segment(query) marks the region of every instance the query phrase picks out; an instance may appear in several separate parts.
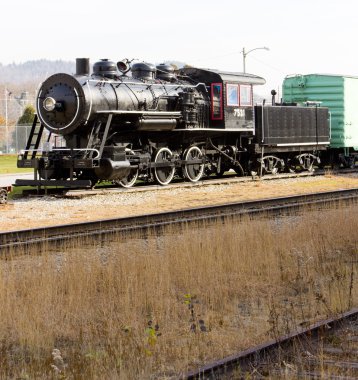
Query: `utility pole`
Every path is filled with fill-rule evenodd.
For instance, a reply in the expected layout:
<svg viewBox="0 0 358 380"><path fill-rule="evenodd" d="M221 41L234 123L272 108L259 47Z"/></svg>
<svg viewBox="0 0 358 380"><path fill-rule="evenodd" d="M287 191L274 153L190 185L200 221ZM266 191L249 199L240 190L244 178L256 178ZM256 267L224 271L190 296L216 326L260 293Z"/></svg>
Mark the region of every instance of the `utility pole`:
<svg viewBox="0 0 358 380"><path fill-rule="evenodd" d="M7 94L8 92L6 86L5 89L5 123L5 132L6 148L6 152L8 155L9 151L8 132L8 113L7 98Z"/></svg>
<svg viewBox="0 0 358 380"><path fill-rule="evenodd" d="M245 49L245 47L244 46L242 51L243 57L243 73L246 73L246 56L250 53L255 50L263 49L264 50L269 50L269 48L267 47L260 47L252 49L246 52Z"/></svg>
<svg viewBox="0 0 358 380"><path fill-rule="evenodd" d="M246 61L245 63L246 59L246 55L247 53L245 52L245 48L244 46L242 51L243 57L243 73L246 73Z"/></svg>

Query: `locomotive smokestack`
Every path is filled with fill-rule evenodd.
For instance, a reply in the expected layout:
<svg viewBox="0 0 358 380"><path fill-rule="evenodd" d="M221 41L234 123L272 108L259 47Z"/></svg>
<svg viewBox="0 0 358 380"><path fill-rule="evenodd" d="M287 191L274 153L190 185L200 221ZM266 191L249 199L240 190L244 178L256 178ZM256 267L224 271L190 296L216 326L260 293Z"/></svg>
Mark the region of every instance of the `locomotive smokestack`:
<svg viewBox="0 0 358 380"><path fill-rule="evenodd" d="M90 65L89 58L76 58L76 75L89 75L90 73Z"/></svg>

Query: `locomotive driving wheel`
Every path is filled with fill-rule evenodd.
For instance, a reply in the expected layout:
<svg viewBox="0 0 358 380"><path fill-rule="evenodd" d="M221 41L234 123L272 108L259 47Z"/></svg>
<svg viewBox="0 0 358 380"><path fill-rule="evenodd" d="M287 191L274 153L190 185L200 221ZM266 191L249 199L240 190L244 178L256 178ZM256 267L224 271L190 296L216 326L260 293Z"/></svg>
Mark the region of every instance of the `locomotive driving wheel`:
<svg viewBox="0 0 358 380"><path fill-rule="evenodd" d="M175 167L170 165L171 161L173 157L173 153L167 148L160 148L156 153L154 160L155 164L158 164L154 168L154 175L157 182L161 185L165 185L169 184L172 180L174 176L175 172Z"/></svg>
<svg viewBox="0 0 358 380"><path fill-rule="evenodd" d="M123 187L128 188L132 187L135 183L138 177L139 173L139 169L138 168L135 168L131 169L129 174L125 177L118 181L116 183ZM134 154L134 153L131 149L129 152L127 151L128 154L133 156Z"/></svg>
<svg viewBox="0 0 358 380"><path fill-rule="evenodd" d="M204 164L202 160L203 155L200 149L196 146L192 146L184 152L184 159L186 162L184 166L184 175L189 181L194 182L199 181L202 176L204 172Z"/></svg>
<svg viewBox="0 0 358 380"><path fill-rule="evenodd" d="M138 169L133 169L129 175L121 180L120 179L117 183L121 186L125 188L129 188L132 187L135 183L138 177Z"/></svg>

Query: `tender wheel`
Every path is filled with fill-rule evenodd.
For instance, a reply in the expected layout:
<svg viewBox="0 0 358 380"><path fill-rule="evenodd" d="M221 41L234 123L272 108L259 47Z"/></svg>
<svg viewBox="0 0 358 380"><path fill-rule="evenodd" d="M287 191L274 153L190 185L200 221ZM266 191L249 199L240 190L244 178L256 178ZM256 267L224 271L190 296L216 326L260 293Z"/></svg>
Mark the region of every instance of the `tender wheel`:
<svg viewBox="0 0 358 380"><path fill-rule="evenodd" d="M157 182L161 185L165 185L169 184L172 180L174 176L175 172L175 167L168 165L173 157L172 152L167 148L160 148L157 152L154 159L155 164L159 164L160 166L154 167L154 175Z"/></svg>
<svg viewBox="0 0 358 380"><path fill-rule="evenodd" d="M307 170L308 172L312 172L315 170L313 166L317 160L317 159L314 155L310 154L302 154L300 157L299 161L300 167L301 165L302 170Z"/></svg>
<svg viewBox="0 0 358 380"><path fill-rule="evenodd" d="M184 165L184 175L188 180L192 182L196 182L202 178L204 171L204 164L202 161L203 154L199 148L195 146L188 148L184 153L184 160L189 162ZM195 163L190 163L190 161L192 161Z"/></svg>
<svg viewBox="0 0 358 380"><path fill-rule="evenodd" d="M307 171L310 172L314 172L315 170L313 167L313 163L309 164L308 164L306 168Z"/></svg>
<svg viewBox="0 0 358 380"><path fill-rule="evenodd" d="M273 156L267 156L263 158L263 174L268 173L266 174L271 174L275 175L281 170L284 165L283 160L280 159L280 158Z"/></svg>
<svg viewBox="0 0 358 380"><path fill-rule="evenodd" d="M137 168L133 169L131 169L131 170L127 177L123 178L117 182L120 186L127 188L128 188L132 187L135 183L138 177L139 173L139 169ZM129 151L128 154L130 155L134 155L134 153L133 151Z"/></svg>

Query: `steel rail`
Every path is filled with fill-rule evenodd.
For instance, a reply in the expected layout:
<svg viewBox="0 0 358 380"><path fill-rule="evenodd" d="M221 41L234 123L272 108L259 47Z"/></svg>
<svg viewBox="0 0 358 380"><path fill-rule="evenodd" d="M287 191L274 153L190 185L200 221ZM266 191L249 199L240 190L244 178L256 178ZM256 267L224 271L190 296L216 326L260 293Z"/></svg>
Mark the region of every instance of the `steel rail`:
<svg viewBox="0 0 358 380"><path fill-rule="evenodd" d="M311 339L318 337L321 333L329 328L336 328L344 321L351 320L358 317L358 308L354 308L346 312L331 318L326 319L313 324L305 328L300 328L294 332L277 338L251 348L234 355L213 362L203 366L197 370L191 371L184 375L178 377L178 379L186 379L190 380L197 379L213 379L220 378L220 374L224 374L239 368L241 373L252 370L255 365L261 361L267 361L267 358L274 357L279 349L287 349L295 340L307 337Z"/></svg>
<svg viewBox="0 0 358 380"><path fill-rule="evenodd" d="M5 252L7 249L21 247L48 242L60 242L82 237L93 237L120 232L145 231L152 229L159 229L169 225L180 224L191 222L210 221L233 216L246 215L253 215L264 212L271 213L281 213L285 211L297 209L304 206L326 204L339 201L350 202L358 200L358 188L353 189L314 193L309 194L242 202L191 208L173 211L137 216L105 219L81 223L56 225L57 226L44 227L5 232L0 232L0 252Z"/></svg>
<svg viewBox="0 0 358 380"><path fill-rule="evenodd" d="M175 188L185 188L198 187L222 184L229 185L239 183L257 181L271 181L296 178L301 178L323 176L327 174L326 170L320 169L310 172L306 171L293 173L286 173L266 174L260 178L258 175L250 176L238 176L234 174L227 174L222 177L203 177L199 182L189 182L182 180L178 180L172 181L169 185L165 186L151 183L141 183L129 188L125 188L112 185L103 185L95 187L91 189L81 189L79 184L79 188L59 188L61 187L40 190L36 189L28 190L30 189L23 190L23 194L27 195L32 194L38 195L43 194L61 194L66 197L79 197L88 195L103 194L103 190L119 193L133 193L156 190L157 191L166 191ZM355 173L358 171L354 169L340 169L340 171L332 171L332 174L340 174L342 175ZM66 186L67 181L63 181L63 185Z"/></svg>

